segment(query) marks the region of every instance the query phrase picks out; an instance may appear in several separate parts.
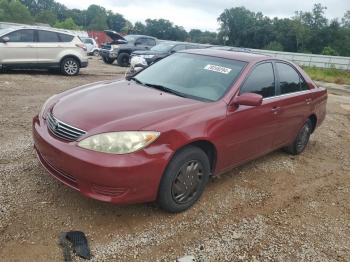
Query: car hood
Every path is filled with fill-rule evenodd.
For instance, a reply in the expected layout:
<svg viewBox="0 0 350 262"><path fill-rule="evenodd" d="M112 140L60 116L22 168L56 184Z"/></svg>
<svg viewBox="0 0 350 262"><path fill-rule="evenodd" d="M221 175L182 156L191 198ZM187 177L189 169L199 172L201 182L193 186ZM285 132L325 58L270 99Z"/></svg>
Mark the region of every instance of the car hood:
<svg viewBox="0 0 350 262"><path fill-rule="evenodd" d="M90 133L97 133L115 131L121 131L140 130L160 122L168 120L172 117L178 116L183 113L202 107L204 102L181 97L137 84L135 82L122 80L114 82L100 83L71 91L61 95L57 102L53 105L52 111L53 115L58 119L70 125L86 131Z"/></svg>
<svg viewBox="0 0 350 262"><path fill-rule="evenodd" d="M115 31L111 30L107 30L103 31L114 41L116 41L120 40L124 42L128 42L127 41L125 38Z"/></svg>

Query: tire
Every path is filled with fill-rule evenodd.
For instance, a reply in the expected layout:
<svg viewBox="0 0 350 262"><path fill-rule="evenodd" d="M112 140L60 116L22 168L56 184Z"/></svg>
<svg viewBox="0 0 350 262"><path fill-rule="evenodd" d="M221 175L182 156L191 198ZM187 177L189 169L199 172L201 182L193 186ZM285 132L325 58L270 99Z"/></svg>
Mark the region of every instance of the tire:
<svg viewBox="0 0 350 262"><path fill-rule="evenodd" d="M77 58L69 57L64 59L63 60L61 63L60 70L63 75L72 76L78 75L80 70L80 63Z"/></svg>
<svg viewBox="0 0 350 262"><path fill-rule="evenodd" d="M96 50L93 52L93 56L98 57L99 56L99 52L100 51Z"/></svg>
<svg viewBox="0 0 350 262"><path fill-rule="evenodd" d="M205 153L199 148L193 146L189 146L176 153L168 165L164 173L160 183L157 202L160 207L164 210L172 213L176 213L184 211L189 208L200 198L209 179L210 169L209 159Z"/></svg>
<svg viewBox="0 0 350 262"><path fill-rule="evenodd" d="M116 60L110 58L104 57L103 56L103 61L107 64L114 64L112 63Z"/></svg>
<svg viewBox="0 0 350 262"><path fill-rule="evenodd" d="M313 125L311 120L309 119L308 119L298 133L297 137L291 145L283 149L287 152L293 155L297 155L302 153L305 149L308 143L313 129Z"/></svg>
<svg viewBox="0 0 350 262"><path fill-rule="evenodd" d="M122 53L120 54L119 54L117 59L118 65L122 67L126 67L129 66L130 56L128 53Z"/></svg>

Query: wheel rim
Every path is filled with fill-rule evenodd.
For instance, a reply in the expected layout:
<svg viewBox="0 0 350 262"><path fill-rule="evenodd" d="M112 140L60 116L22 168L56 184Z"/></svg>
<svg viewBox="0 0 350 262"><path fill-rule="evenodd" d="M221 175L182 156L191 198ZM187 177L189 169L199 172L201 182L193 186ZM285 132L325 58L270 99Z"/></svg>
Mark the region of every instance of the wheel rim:
<svg viewBox="0 0 350 262"><path fill-rule="evenodd" d="M78 64L73 60L68 60L64 65L64 69L67 74L72 75L76 74L78 69Z"/></svg>
<svg viewBox="0 0 350 262"><path fill-rule="evenodd" d="M303 128L299 134L298 139L296 146L296 147L299 152L303 150L306 146L308 142L310 135L311 128L310 127L307 123Z"/></svg>
<svg viewBox="0 0 350 262"><path fill-rule="evenodd" d="M183 165L179 170L173 182L172 187L172 196L174 201L179 204L185 204L189 202L195 198L198 193L202 180L203 176L203 166L199 161L195 160L191 160Z"/></svg>
<svg viewBox="0 0 350 262"><path fill-rule="evenodd" d="M123 65L127 65L129 60L128 57L124 57L122 60Z"/></svg>

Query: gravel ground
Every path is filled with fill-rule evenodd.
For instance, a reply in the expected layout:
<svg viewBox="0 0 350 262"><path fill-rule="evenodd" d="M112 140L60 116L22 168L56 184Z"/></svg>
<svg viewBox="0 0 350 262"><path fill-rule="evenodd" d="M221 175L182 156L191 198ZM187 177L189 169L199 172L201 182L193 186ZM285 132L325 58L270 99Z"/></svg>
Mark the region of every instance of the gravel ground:
<svg viewBox="0 0 350 262"><path fill-rule="evenodd" d="M31 133L31 120L49 96L73 87L99 80L120 78L126 69L107 65L94 58L87 69L83 69L80 76L70 78L59 75L51 75L45 72L12 72L0 75L0 254L1 261L62 261L62 254L57 244L60 231L81 230L87 234L95 261L173 261L186 255L193 256L199 261L350 261L350 93L330 91L327 117L324 123L314 134L306 151L301 156L290 156L281 151L277 151L229 172L211 181L199 203L190 210L180 214L172 215L159 210L155 204L116 206L85 198L51 178L39 164L33 152ZM342 86L333 86L335 90L343 90Z"/></svg>

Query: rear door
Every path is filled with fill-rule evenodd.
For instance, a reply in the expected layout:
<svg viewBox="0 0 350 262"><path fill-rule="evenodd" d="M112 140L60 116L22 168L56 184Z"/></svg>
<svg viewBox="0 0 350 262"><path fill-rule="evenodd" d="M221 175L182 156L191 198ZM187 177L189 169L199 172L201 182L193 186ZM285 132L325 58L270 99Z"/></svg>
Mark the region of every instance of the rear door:
<svg viewBox="0 0 350 262"><path fill-rule="evenodd" d="M35 39L34 34L34 30L30 29L22 29L10 33L2 37L9 37L10 40L6 43L0 43L0 60L4 64L12 64L31 65L37 63L37 53Z"/></svg>
<svg viewBox="0 0 350 262"><path fill-rule="evenodd" d="M247 93L256 93L262 95L264 99L262 105L254 107L250 106L240 106L236 109L232 111L228 110L226 127L229 137L227 145L228 150L224 157L225 166L235 165L255 158L272 150L273 140L276 135L278 125L275 110L278 105L278 100L274 98L276 93L276 81L272 62L264 62L256 66L249 75L240 89L240 94Z"/></svg>
<svg viewBox="0 0 350 262"><path fill-rule="evenodd" d="M278 112L277 111L279 126L278 134L274 140L274 146L276 147L283 146L291 142L295 139L297 133L303 124L303 123L308 116L307 115L311 110L312 105L311 100L311 93L306 82L294 67L290 63L275 61L278 83L278 89L277 89L279 101Z"/></svg>
<svg viewBox="0 0 350 262"><path fill-rule="evenodd" d="M45 30L37 30L38 40L37 53L38 51L38 62L42 64L50 64L57 63L58 56L61 51L65 49L64 43L61 43L58 32L47 31Z"/></svg>

